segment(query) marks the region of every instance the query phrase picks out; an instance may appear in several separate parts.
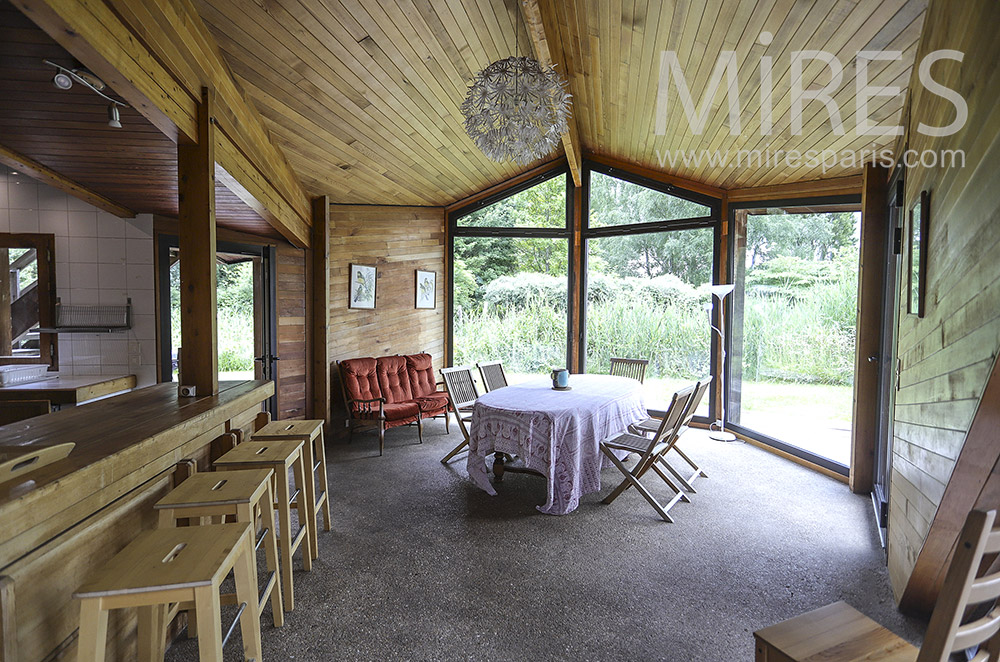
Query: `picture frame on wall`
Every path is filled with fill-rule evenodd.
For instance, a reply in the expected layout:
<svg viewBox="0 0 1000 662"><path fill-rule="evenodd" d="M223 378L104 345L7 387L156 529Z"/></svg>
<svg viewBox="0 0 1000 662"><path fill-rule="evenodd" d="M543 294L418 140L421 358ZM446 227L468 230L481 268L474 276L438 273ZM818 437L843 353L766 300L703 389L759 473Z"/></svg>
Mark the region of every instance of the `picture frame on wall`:
<svg viewBox="0 0 1000 662"><path fill-rule="evenodd" d="M919 200L914 203L910 210L906 235L908 263L907 274L907 312L921 318L925 316L926 302L927 266L930 212L930 193L925 190L920 193Z"/></svg>
<svg viewBox="0 0 1000 662"><path fill-rule="evenodd" d="M377 270L375 266L355 264L351 263L349 271L349 308L358 309L374 309L376 305Z"/></svg>
<svg viewBox="0 0 1000 662"><path fill-rule="evenodd" d="M432 309L436 308L436 271L427 271L426 270L415 270L415 309Z"/></svg>

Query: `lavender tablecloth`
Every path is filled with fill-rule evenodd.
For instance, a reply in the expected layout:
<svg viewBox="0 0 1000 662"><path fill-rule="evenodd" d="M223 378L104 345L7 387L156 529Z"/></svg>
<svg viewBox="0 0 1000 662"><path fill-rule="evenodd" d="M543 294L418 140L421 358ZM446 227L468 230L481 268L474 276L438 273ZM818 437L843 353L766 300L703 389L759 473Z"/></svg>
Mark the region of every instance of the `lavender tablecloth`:
<svg viewBox="0 0 1000 662"><path fill-rule="evenodd" d="M477 486L492 495L496 494L488 478L486 457L496 451L518 456L527 467L543 474L548 480L548 501L538 510L547 514L566 514L576 509L581 496L600 490L600 471L606 459L599 450L599 441L611 433L624 430L628 425L646 417L641 384L633 379L603 375L571 375L571 391L553 391L550 379L543 377L492 391L480 397L474 405L470 431L470 450L467 462L468 473Z"/></svg>

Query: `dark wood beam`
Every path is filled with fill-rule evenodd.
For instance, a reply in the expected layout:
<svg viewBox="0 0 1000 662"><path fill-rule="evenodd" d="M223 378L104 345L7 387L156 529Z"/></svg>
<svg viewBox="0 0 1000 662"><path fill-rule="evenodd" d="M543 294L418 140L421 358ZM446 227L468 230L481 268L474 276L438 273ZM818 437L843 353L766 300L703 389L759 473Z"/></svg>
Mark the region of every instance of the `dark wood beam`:
<svg viewBox="0 0 1000 662"><path fill-rule="evenodd" d="M312 366L312 418L325 420L328 427L330 423L331 393L331 366L328 330L330 315L330 205L328 196L322 196L313 200L312 236L311 247L311 296Z"/></svg>
<svg viewBox="0 0 1000 662"><path fill-rule="evenodd" d="M82 200L93 206L122 218L135 218L135 212L75 182L29 157L0 144L0 162L9 167L50 186Z"/></svg>
<svg viewBox="0 0 1000 662"><path fill-rule="evenodd" d="M570 76L567 66L567 60L562 45L557 22L552 12L551 0L520 0L521 11L527 31L531 39L537 60L544 66L554 66L559 74L568 80ZM575 186L580 187L582 180L582 154L576 118L572 115L567 121L567 129L561 136L565 154Z"/></svg>
<svg viewBox="0 0 1000 662"><path fill-rule="evenodd" d="M214 92L206 87L198 111L198 143L181 141L178 146L181 341L179 382L181 386L195 386L198 396L217 394L218 389L215 190L215 153Z"/></svg>
<svg viewBox="0 0 1000 662"><path fill-rule="evenodd" d="M883 303L883 269L888 229L887 216L887 169L868 163L863 174L859 288L857 321L852 439L849 482L853 493L866 494L872 491L879 424L879 360L870 362L869 357L879 357L881 346L880 338Z"/></svg>

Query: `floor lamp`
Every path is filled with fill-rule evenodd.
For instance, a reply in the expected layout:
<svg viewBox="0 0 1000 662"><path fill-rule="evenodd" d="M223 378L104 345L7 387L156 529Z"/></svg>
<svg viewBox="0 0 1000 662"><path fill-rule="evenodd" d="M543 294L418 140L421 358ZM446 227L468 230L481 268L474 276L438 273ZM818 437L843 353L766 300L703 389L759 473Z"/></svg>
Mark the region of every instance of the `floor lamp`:
<svg viewBox="0 0 1000 662"><path fill-rule="evenodd" d="M720 335L721 367L719 376L722 396L719 403L720 417L711 425L719 425L719 430L712 430L710 425L709 437L714 440L727 442L736 441L736 435L725 431L725 404L726 394L725 373L726 367L725 298L736 289L734 284L713 285L709 288L712 295L719 299L719 315L720 329L712 325L711 312L709 310L709 320L711 329Z"/></svg>

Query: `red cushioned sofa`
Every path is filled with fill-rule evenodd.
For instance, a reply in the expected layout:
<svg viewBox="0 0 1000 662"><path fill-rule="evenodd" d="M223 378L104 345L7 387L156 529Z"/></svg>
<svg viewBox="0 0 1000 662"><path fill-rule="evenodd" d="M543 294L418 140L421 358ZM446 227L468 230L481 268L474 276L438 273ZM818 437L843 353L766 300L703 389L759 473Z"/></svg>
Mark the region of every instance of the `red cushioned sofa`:
<svg viewBox="0 0 1000 662"><path fill-rule="evenodd" d="M345 407L349 415L351 440L356 426L377 424L379 429L379 451L382 455L385 429L410 424L417 424L418 436L422 444L422 420L441 416L445 418L446 430L449 431L449 404L446 392L438 390L431 357L427 352L419 354L348 359L338 362Z"/></svg>

